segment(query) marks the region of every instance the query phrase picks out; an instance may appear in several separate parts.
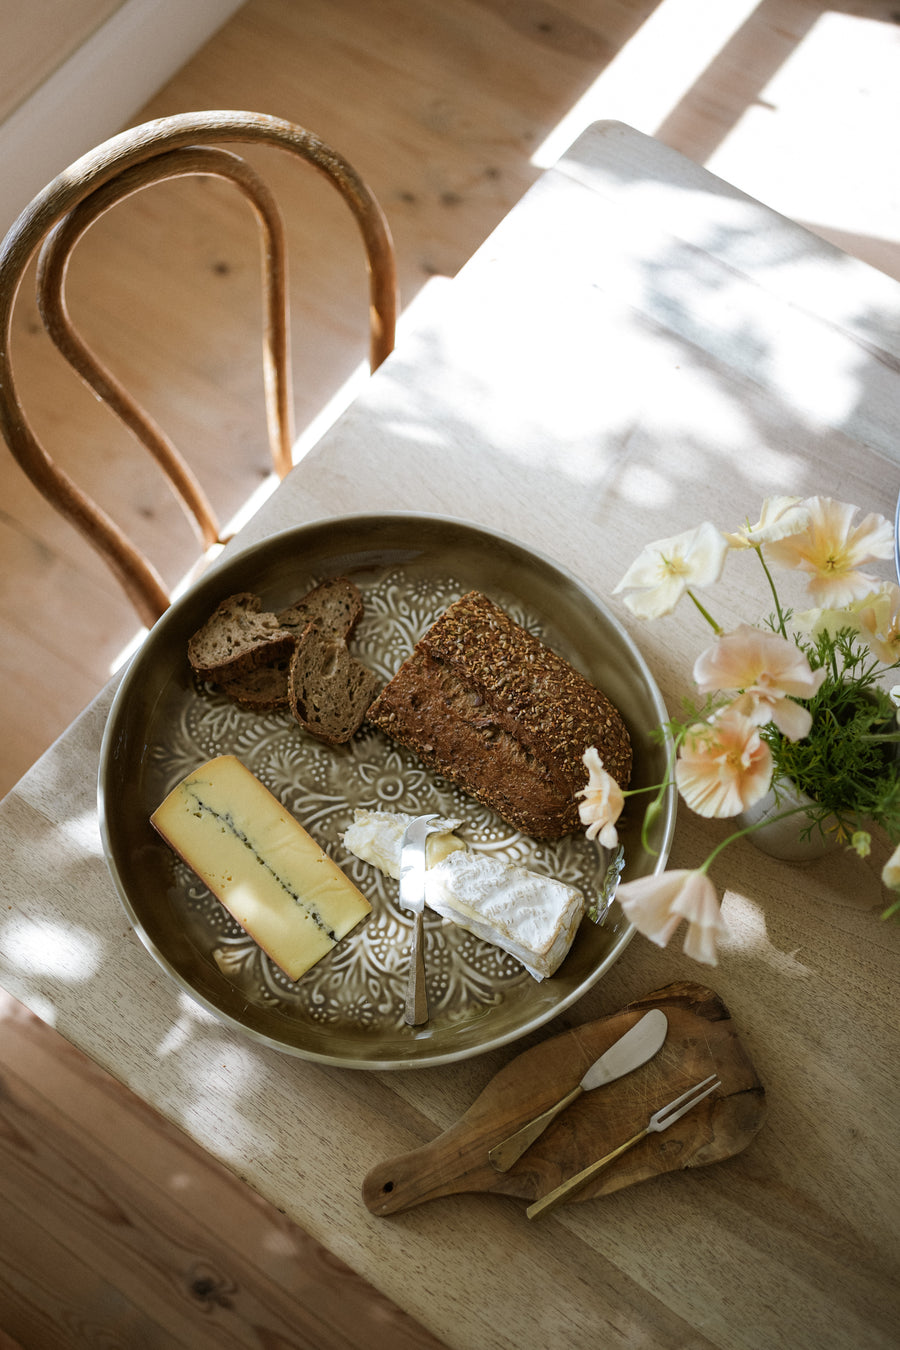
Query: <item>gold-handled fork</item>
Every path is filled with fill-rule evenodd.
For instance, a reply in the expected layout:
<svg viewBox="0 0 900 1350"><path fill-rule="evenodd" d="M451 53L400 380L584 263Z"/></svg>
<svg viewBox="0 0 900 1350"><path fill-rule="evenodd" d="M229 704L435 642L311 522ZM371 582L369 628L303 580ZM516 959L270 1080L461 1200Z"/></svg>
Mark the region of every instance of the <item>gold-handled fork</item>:
<svg viewBox="0 0 900 1350"><path fill-rule="evenodd" d="M554 1209L564 1200L578 1190L618 1157L652 1132L664 1130L696 1106L722 1084L714 1073L705 1079L689 1088L686 1092L653 1114L645 1127L625 1142L566 1181L528 1207L526 1214L529 1219L534 1219Z"/></svg>

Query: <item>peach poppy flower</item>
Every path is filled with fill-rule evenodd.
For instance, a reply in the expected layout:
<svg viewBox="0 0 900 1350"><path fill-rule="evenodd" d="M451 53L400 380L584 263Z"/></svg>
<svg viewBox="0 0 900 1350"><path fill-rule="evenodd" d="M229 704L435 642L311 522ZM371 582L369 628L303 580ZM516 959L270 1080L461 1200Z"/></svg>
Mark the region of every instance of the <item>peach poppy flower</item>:
<svg viewBox="0 0 900 1350"><path fill-rule="evenodd" d="M589 773L588 783L576 796L585 798L578 806L580 819L586 827L587 839L599 838L600 845L610 850L618 846L618 838L615 824L624 806L624 795L617 781L604 769L598 750L591 746L584 753L583 762Z"/></svg>
<svg viewBox="0 0 900 1350"><path fill-rule="evenodd" d="M730 707L706 723L698 723L688 729L680 747L675 769L676 782L680 793L691 810L704 817L723 818L737 815L763 797L770 787L773 767L771 751L759 734L758 723Z"/></svg>
<svg viewBox="0 0 900 1350"><path fill-rule="evenodd" d="M809 510L809 520L805 530L768 543L764 549L766 560L780 567L799 569L809 574L808 588L816 603L824 608L839 608L863 597L878 585L877 579L860 570L867 562L893 557L893 531L890 522L883 516L872 512L854 526L855 506L817 495L806 500L804 506Z"/></svg>
<svg viewBox="0 0 900 1350"><path fill-rule="evenodd" d="M617 899L626 916L639 932L661 947L666 945L682 921L686 920L688 925L684 945L684 954L707 965L716 965L716 938L729 930L722 917L716 889L704 871L676 869L657 875L645 876L621 885L617 893Z"/></svg>
<svg viewBox="0 0 900 1350"><path fill-rule="evenodd" d="M900 844L898 844L893 853L884 866L882 873L882 880L885 886L891 889L900 890ZM618 895L621 895L621 887Z"/></svg>
<svg viewBox="0 0 900 1350"><path fill-rule="evenodd" d="M691 530L647 545L615 588L615 594L632 589L635 594L624 597L624 602L639 619L655 619L670 612L690 587L706 587L718 581L728 552L728 544L721 532L708 521Z"/></svg>
<svg viewBox="0 0 900 1350"><path fill-rule="evenodd" d="M732 548L748 548L777 540L805 529L809 520L809 512L801 498L788 496L772 496L763 502L759 521L752 525L748 524L736 532L724 535Z"/></svg>
<svg viewBox="0 0 900 1350"><path fill-rule="evenodd" d="M806 656L794 643L773 632L743 624L733 631L720 637L697 658L693 674L700 692L730 691L739 692L739 696L731 706L757 725L773 722L788 739L795 741L808 736L812 722L810 711L792 700L812 698L826 677L824 668L813 672Z"/></svg>

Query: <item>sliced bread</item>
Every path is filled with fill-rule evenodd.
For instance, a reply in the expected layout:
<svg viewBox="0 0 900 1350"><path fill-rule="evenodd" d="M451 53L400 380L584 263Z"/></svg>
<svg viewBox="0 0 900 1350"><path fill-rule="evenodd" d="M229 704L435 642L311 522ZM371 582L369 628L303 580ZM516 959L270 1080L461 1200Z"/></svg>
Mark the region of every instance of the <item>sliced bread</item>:
<svg viewBox="0 0 900 1350"><path fill-rule="evenodd" d="M298 639L309 622L315 621L323 632L329 632L345 639L349 638L363 613L363 603L361 594L355 584L345 577L333 577L325 580L292 605L279 612L277 617L280 626L294 632Z"/></svg>
<svg viewBox="0 0 900 1350"><path fill-rule="evenodd" d="M203 626L190 638L188 645L188 656L191 666L201 678L217 682L245 674L267 661L278 661L291 655L297 634L282 627L275 613L262 611L260 597L249 593L237 593L223 600Z"/></svg>
<svg viewBox="0 0 900 1350"><path fill-rule="evenodd" d="M324 631L315 621L308 624L295 648L289 671L289 707L292 714L304 729L326 744L337 745L349 741L361 725L377 690L377 676L351 655L343 638Z"/></svg>
<svg viewBox="0 0 900 1350"><path fill-rule="evenodd" d="M289 677L290 659L297 642L308 624L315 620L321 632L346 640L351 634L363 613L363 601L358 588L346 577L338 577L325 580L301 598L275 615L278 627L292 635L293 640L287 654L276 653L252 670L225 676L215 681L225 693L242 707L261 712L287 708L289 704Z"/></svg>

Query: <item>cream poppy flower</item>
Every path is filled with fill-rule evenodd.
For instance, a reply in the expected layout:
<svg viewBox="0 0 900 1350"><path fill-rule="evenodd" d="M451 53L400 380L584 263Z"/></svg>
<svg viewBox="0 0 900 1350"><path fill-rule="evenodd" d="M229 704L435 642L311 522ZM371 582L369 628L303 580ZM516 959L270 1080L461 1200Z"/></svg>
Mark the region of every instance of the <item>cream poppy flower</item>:
<svg viewBox="0 0 900 1350"><path fill-rule="evenodd" d="M898 844L893 853L884 866L882 873L882 880L885 886L891 889L900 890L900 844ZM618 893L621 895L622 887Z"/></svg>
<svg viewBox="0 0 900 1350"><path fill-rule="evenodd" d="M680 747L674 773L678 789L689 808L704 817L722 818L735 816L763 797L771 784L773 765L770 748L760 737L757 722L730 707L706 723L699 723L689 728Z"/></svg>
<svg viewBox="0 0 900 1350"><path fill-rule="evenodd" d="M728 931L722 916L715 887L704 872L698 870L677 869L660 874L642 877L624 884L618 888L617 898L626 916L639 932L661 947L665 947L681 922L686 920L688 926L684 944L684 954L702 963L716 965L716 938Z"/></svg>
<svg viewBox="0 0 900 1350"><path fill-rule="evenodd" d="M759 521L752 525L748 524L735 533L726 533L725 537L732 548L747 548L774 541L805 529L809 520L809 512L800 497L774 496L764 500Z"/></svg>
<svg viewBox="0 0 900 1350"><path fill-rule="evenodd" d="M615 594L632 589L635 594L624 597L624 602L638 618L655 619L672 611L689 587L706 587L718 581L728 552L728 544L721 532L708 521L689 531L647 545L615 588Z"/></svg>
<svg viewBox="0 0 900 1350"><path fill-rule="evenodd" d="M604 848L613 849L619 844L615 824L624 806L624 795L618 783L604 768L598 750L591 746L584 753L583 762L589 773L588 783L576 796L585 798L578 806L580 819L586 827L586 836L589 840L597 837Z"/></svg>
<svg viewBox="0 0 900 1350"><path fill-rule="evenodd" d="M794 643L773 632L743 624L731 632L720 637L697 658L693 674L700 692L733 691L740 694L731 706L757 725L773 722L783 734L793 741L802 739L809 734L813 718L808 710L792 700L812 698L826 677L826 670L812 671L806 656Z"/></svg>
<svg viewBox="0 0 900 1350"><path fill-rule="evenodd" d="M859 605L857 613L858 632L877 659L890 667L900 660L900 586L891 583L869 597Z"/></svg>
<svg viewBox="0 0 900 1350"><path fill-rule="evenodd" d="M810 513L806 529L767 544L764 549L766 560L780 567L799 569L809 574L808 588L816 604L824 608L839 608L861 598L878 585L877 579L859 569L868 562L893 557L893 531L889 520L875 513L868 514L859 524L852 524L857 507L819 496L807 499L804 504Z"/></svg>

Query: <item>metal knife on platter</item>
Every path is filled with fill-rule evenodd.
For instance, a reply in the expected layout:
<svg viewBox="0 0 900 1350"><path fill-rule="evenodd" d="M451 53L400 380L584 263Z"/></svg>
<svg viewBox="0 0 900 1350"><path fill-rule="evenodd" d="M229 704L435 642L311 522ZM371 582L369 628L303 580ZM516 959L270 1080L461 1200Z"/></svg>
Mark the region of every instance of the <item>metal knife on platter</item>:
<svg viewBox="0 0 900 1350"><path fill-rule="evenodd" d="M667 1016L659 1009L652 1009L647 1013L594 1062L585 1074L578 1085L559 1101L506 1139L489 1150L488 1159L498 1172L507 1172L559 1114L585 1092L620 1078L648 1061L658 1052L665 1040L668 1029Z"/></svg>

